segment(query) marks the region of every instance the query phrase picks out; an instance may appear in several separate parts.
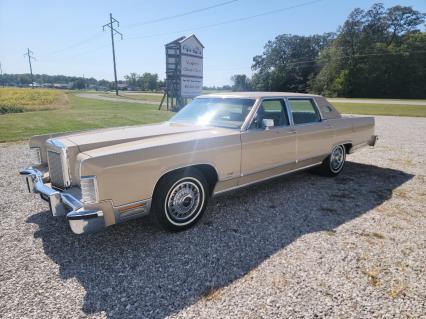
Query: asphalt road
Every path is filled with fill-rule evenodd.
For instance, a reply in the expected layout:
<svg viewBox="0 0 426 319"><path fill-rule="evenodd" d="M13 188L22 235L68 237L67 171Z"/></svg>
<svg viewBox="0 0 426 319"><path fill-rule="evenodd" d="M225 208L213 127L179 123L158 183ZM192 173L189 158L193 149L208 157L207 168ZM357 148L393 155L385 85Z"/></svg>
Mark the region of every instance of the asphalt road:
<svg viewBox="0 0 426 319"><path fill-rule="evenodd" d="M342 103L363 104L379 104L400 105L415 105L426 106L426 100L421 101L419 100L408 100L386 99L343 99L333 98L329 98L327 99L331 102Z"/></svg>
<svg viewBox="0 0 426 319"><path fill-rule="evenodd" d="M99 95L95 93L78 93L77 96L90 99L101 100L115 102L123 102L130 103L143 104L158 105L161 103L158 101L149 101L133 99L124 98L120 97L121 98L113 97L108 97Z"/></svg>
<svg viewBox="0 0 426 319"><path fill-rule="evenodd" d="M65 219L50 216L47 204L34 195L26 193L26 187L16 172L28 163L28 150L25 144L0 144L0 318L325 318L424 318L426 311L426 140L426 118L376 117L379 142L374 149L366 149L348 157L349 162L341 175L336 178L326 178L302 172L214 198L209 204L206 214L196 227L182 233L167 233L158 229L146 218L111 227L97 234L79 236L72 234Z"/></svg>

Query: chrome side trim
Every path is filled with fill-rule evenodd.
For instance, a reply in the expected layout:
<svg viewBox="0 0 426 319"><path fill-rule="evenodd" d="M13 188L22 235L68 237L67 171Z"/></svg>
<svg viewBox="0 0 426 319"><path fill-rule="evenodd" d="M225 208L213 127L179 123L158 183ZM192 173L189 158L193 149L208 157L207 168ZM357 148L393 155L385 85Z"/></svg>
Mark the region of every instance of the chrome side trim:
<svg viewBox="0 0 426 319"><path fill-rule="evenodd" d="M163 176L171 172L181 169L189 168L194 166L201 165L208 165L212 167L215 171L218 178L219 179L220 177L218 172L214 164L210 162L194 162L194 163L182 165L166 169L166 170L161 171L161 172L155 182L154 185L156 185ZM240 147L240 143L234 145ZM190 153L185 153L188 154Z"/></svg>
<svg viewBox="0 0 426 319"><path fill-rule="evenodd" d="M277 164L269 167L255 170L244 174L242 173L241 172L240 177L243 177L252 175L270 170L272 170L279 167L284 167L292 164L296 164L296 161L289 161L289 162Z"/></svg>
<svg viewBox="0 0 426 319"><path fill-rule="evenodd" d="M259 183L278 177L290 174L299 171L314 167L322 164L322 162L318 162L320 163L317 163L306 166L292 170L265 178L248 183L240 185L235 186L218 192L214 192L213 196L215 196L224 193L241 188L242 188L255 184Z"/></svg>
<svg viewBox="0 0 426 319"><path fill-rule="evenodd" d="M250 126L255 114L256 114L257 111L259 106L261 103L262 99L257 99L248 115L247 115L245 120L242 126L241 127L241 132L243 132L247 130Z"/></svg>

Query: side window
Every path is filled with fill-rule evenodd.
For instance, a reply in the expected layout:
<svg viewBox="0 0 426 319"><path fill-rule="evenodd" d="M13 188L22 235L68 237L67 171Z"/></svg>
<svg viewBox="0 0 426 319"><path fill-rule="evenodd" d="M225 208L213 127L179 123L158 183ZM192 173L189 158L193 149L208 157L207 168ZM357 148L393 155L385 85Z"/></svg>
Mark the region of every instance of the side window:
<svg viewBox="0 0 426 319"><path fill-rule="evenodd" d="M321 121L320 115L312 99L288 99L292 114L293 118L294 124L300 124L313 123Z"/></svg>
<svg viewBox="0 0 426 319"><path fill-rule="evenodd" d="M261 124L263 119L272 119L274 122L274 126L285 126L289 125L289 121L285 104L283 99L272 99L268 100L263 100L262 104L260 105L258 110L252 123L251 128L261 128Z"/></svg>

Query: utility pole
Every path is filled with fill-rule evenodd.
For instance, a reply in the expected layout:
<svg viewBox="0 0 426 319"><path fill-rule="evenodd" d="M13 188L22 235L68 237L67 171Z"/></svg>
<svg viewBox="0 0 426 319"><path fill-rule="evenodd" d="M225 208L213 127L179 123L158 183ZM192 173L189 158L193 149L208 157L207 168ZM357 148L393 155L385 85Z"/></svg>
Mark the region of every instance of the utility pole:
<svg viewBox="0 0 426 319"><path fill-rule="evenodd" d="M32 89L34 89L34 85L33 76L32 68L31 59L35 59L36 58L32 55L34 54L28 47L27 49L27 53L24 54L24 56L28 56L29 65L30 69L31 79L31 85Z"/></svg>
<svg viewBox="0 0 426 319"><path fill-rule="evenodd" d="M119 28L119 21L118 21L114 18L113 17L111 12L110 15L110 22L102 26L103 31L105 31L105 28L110 28L111 36L112 47L113 59L114 72L115 86L116 95L118 96L117 74L116 69L115 49L114 42L114 35L118 33L121 37L121 39L123 39L123 35L113 27L115 22Z"/></svg>
<svg viewBox="0 0 426 319"><path fill-rule="evenodd" d="M2 65L0 61L0 72L3 89L5 86L5 85L3 77Z"/></svg>

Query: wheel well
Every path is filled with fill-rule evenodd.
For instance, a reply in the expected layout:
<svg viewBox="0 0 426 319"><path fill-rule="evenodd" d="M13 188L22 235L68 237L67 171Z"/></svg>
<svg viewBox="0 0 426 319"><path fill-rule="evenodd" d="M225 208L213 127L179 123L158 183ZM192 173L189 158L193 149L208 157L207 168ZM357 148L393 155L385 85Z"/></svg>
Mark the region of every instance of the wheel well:
<svg viewBox="0 0 426 319"><path fill-rule="evenodd" d="M201 171L202 175L203 174L207 181L209 186L210 195L212 195L214 189L218 180L218 175L216 169L212 166L208 164L202 164L193 166L195 168Z"/></svg>
<svg viewBox="0 0 426 319"><path fill-rule="evenodd" d="M166 173L158 180L154 189L153 195L155 194L158 184L159 186L160 181L167 177L168 176L177 172L184 172L188 170L189 169L194 168L200 171L206 179L207 182L209 186L209 191L210 195L212 194L216 184L218 180L218 177L216 169L211 165L207 164L199 164L197 165L193 165L173 170Z"/></svg>
<svg viewBox="0 0 426 319"><path fill-rule="evenodd" d="M351 143L347 143L342 145L346 148L345 149L346 154L349 154L352 147L352 144Z"/></svg>

